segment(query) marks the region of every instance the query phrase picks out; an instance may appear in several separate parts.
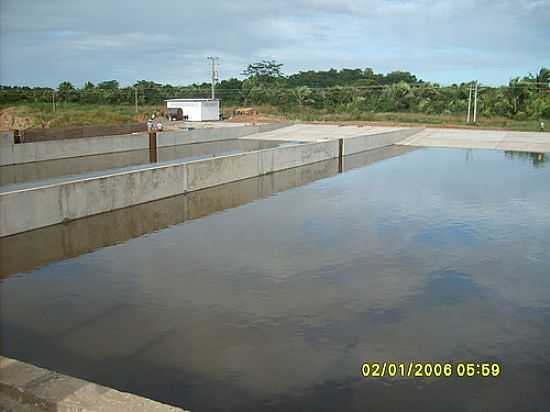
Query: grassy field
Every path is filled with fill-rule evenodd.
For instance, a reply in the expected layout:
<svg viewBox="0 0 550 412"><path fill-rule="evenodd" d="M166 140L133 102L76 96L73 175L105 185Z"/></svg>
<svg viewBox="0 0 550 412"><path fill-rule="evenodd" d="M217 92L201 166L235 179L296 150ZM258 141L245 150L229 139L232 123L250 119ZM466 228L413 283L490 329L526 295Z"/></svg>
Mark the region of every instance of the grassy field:
<svg viewBox="0 0 550 412"><path fill-rule="evenodd" d="M143 121L154 112L159 113L162 106L140 106L137 114L133 106L105 105L87 105L64 103L58 104L54 112L51 104L36 103L34 104L0 106L0 126L2 130L33 127L31 128L50 127L48 128L106 124L116 124L129 123L137 121Z"/></svg>
<svg viewBox="0 0 550 412"><path fill-rule="evenodd" d="M258 108L260 113L267 116L294 121L321 122L338 123L355 123L366 124L370 123L392 125L409 125L413 126L424 125L428 126L481 128L514 130L523 131L540 131L540 124L538 120L529 120L521 121L510 119L503 117L488 117L478 116L476 123L466 124L465 115L448 115L399 112L389 113L354 112L338 113L329 113L321 111L302 110L302 111L288 113L282 112L273 107L266 106ZM550 124L546 124L546 131L550 130Z"/></svg>
<svg viewBox="0 0 550 412"><path fill-rule="evenodd" d="M0 130L6 130L33 127L63 127L105 124L118 124L139 121L144 121L153 113L160 113L164 110L161 105L149 106L140 106L137 114L133 106L109 105L88 105L65 103L58 104L54 112L51 104L41 103L32 104L4 106L0 105ZM328 123L403 125L421 125L447 127L461 127L484 128L532 131L540 131L539 121L534 120L519 121L501 117L479 117L476 125L466 124L464 116L448 115L432 115L416 113L381 113L359 112L331 113L306 109L286 112L275 107L267 106L256 106L258 112L257 121L266 121L270 120L283 121L330 122ZM221 108L227 117L233 113L234 106L225 106ZM246 121L251 119L242 119Z"/></svg>

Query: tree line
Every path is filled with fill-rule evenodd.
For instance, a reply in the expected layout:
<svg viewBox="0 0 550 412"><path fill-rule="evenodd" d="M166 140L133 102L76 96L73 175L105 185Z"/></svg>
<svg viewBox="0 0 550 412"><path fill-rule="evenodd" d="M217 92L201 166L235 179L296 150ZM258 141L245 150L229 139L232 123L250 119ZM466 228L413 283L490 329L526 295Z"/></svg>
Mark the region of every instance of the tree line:
<svg viewBox="0 0 550 412"><path fill-rule="evenodd" d="M271 60L250 64L242 73L242 79L234 78L223 80L216 85L216 95L226 105L239 105L244 106L264 104L273 106L283 113L314 111L326 113L363 112L408 112L428 114L462 114L466 113L472 82L442 86L436 83L426 82L405 71L394 71L386 74L376 73L372 68L316 71L312 70L285 75L282 64ZM196 83L184 86L176 86L141 80L130 86L122 88L116 79L95 84L87 81L80 89L65 80L56 89L39 87L0 86L0 100L1 104L22 103L45 103L53 101L86 104L137 105L157 105L169 98L210 98L210 83ZM486 117L501 116L518 120L535 119L550 119L550 70L542 67L537 73L511 79L508 85L496 87L479 85L478 100L478 114Z"/></svg>

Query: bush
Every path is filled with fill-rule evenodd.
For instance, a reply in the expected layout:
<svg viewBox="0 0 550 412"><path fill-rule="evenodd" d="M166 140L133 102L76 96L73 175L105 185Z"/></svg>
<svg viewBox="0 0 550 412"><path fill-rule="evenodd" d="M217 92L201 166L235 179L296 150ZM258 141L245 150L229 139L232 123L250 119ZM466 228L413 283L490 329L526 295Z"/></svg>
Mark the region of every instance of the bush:
<svg viewBox="0 0 550 412"><path fill-rule="evenodd" d="M514 119L519 121L523 121L527 120L528 117L526 113L520 111L515 114Z"/></svg>

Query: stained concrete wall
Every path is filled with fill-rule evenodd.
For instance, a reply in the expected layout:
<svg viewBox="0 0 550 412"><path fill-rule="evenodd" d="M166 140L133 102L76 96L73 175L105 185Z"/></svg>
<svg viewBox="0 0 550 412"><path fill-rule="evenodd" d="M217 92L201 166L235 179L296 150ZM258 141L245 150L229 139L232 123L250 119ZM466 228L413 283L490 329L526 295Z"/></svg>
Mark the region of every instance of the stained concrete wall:
<svg viewBox="0 0 550 412"><path fill-rule="evenodd" d="M410 128L408 129L398 130L389 132L353 137L344 139L343 150L343 155L345 156L361 152L391 145L416 134L425 129L419 128Z"/></svg>
<svg viewBox="0 0 550 412"><path fill-rule="evenodd" d="M145 167L138 170L125 171L92 178L85 178L30 188L10 191L0 192L0 237L6 236L109 211L226 183L333 158L338 157L338 141L332 141L308 144L302 144L189 162Z"/></svg>
<svg viewBox="0 0 550 412"><path fill-rule="evenodd" d="M0 166L42 161L47 160L67 158L147 149L149 144L147 133L125 135L93 137L87 138L39 142L33 143L14 144L12 139L9 143L6 136L2 135L2 145L0 145ZM169 131L158 133L157 143L159 147L232 139L262 132L274 130L287 125L283 123L275 123L252 126L242 126L207 128L173 132Z"/></svg>

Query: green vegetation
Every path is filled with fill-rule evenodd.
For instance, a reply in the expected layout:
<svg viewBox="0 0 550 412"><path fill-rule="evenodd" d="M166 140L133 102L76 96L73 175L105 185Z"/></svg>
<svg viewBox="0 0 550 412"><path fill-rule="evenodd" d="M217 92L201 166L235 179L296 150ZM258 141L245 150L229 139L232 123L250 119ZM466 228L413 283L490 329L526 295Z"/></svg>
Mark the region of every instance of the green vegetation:
<svg viewBox="0 0 550 412"><path fill-rule="evenodd" d="M293 120L320 121L386 121L390 122L464 125L471 84L466 83L443 86L421 80L409 72L397 71L386 74L376 73L371 69L349 69L321 71L304 71L286 76L282 70L283 65L272 60L250 64L242 73L244 80L233 78L221 81L217 86L217 96L221 98L226 112L228 107L253 105L261 108L260 113ZM82 88L76 88L69 82L62 82L57 89L0 86L0 106L25 105L38 124L47 127L79 124L116 123L135 120L141 116L133 110L137 99L141 115L160 110L166 98L210 97L210 85L206 83L183 86L163 85L148 81L140 81L129 87L121 87L115 79L95 85L87 81ZM542 68L536 73L512 79L507 86L491 87L479 85L477 126L537 130L541 120L550 119L550 69ZM53 114L53 99L58 110Z"/></svg>
<svg viewBox="0 0 550 412"><path fill-rule="evenodd" d="M15 122L17 118L27 120L23 127L68 127L77 125L118 124L134 122L140 120L145 120L151 113L160 111L160 106L147 105L139 108L139 113L136 114L134 106L125 105L107 105L91 104L69 103L62 102L56 104L56 110L53 111L52 104L44 103L33 103L17 102L19 103L8 105L4 104L0 105L0 110L5 110L8 106L11 110L11 117ZM12 128L11 124L3 124L3 128ZM12 127L18 128L22 126Z"/></svg>

